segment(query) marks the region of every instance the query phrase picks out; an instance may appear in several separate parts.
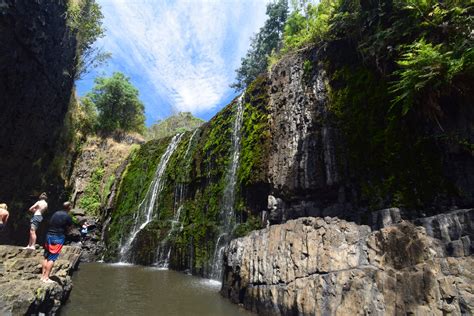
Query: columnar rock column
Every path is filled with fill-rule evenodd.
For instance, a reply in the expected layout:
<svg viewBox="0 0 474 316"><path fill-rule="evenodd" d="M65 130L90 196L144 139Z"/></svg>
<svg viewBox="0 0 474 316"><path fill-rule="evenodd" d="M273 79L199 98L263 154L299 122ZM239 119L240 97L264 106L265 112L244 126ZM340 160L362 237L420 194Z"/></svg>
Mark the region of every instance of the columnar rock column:
<svg viewBox="0 0 474 316"><path fill-rule="evenodd" d="M468 314L474 312L474 260L472 256L455 258L446 256L442 244L428 235L423 227L418 227L406 221L371 233L370 227L334 218L302 218L254 232L247 236L232 241L225 254L225 272L222 294L245 307L262 315L389 315L410 314L419 315Z"/></svg>

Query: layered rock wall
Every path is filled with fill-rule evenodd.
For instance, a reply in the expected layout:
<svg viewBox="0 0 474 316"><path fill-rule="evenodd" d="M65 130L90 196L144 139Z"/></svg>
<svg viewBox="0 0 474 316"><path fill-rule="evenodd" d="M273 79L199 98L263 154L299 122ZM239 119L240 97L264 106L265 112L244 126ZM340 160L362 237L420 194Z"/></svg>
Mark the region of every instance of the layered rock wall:
<svg viewBox="0 0 474 316"><path fill-rule="evenodd" d="M369 170L363 170L364 157L355 155L348 142L349 134L362 133L347 120L351 119L338 114L341 108L350 108L351 104L336 104L337 94L342 92L347 84L336 79L339 69L331 69L324 63L326 51L322 48L308 48L286 56L274 66L268 74L268 104L270 131L271 136L267 164L268 194L268 218L270 223L282 223L287 220L305 216L336 216L365 224L369 223L367 209L389 207L400 203L395 197L397 188L391 188L389 193L384 186L391 181L384 170L375 166L377 162L370 161ZM417 168L422 169L423 187L426 193L416 192L410 203L422 203L424 212L417 212L410 206L411 210L403 213L403 217L411 219L432 214L442 213L451 208L472 207L474 190L471 174L474 167L473 151L465 150L462 144L472 143L474 132L472 121L474 113L462 99L451 103L441 100L439 105L446 109L441 129L432 122L419 118L417 125L422 126L420 130L414 131L414 141L418 138L429 140L431 147L421 154L439 156L439 166L435 160L428 166L416 166L416 159L399 172L408 169L410 174L417 174ZM383 152L370 152L371 146L365 154L369 157ZM433 183L444 183L442 187L430 186L429 180ZM408 149L411 145L407 139L402 147ZM363 138L381 137L374 135L358 135ZM370 122L358 122L358 124L373 124ZM404 180L395 176L395 182ZM379 107L390 107L387 103ZM416 176L409 181L417 181ZM352 126L350 131L346 126Z"/></svg>
<svg viewBox="0 0 474 316"><path fill-rule="evenodd" d="M446 255L442 242L427 235L425 228L404 222L373 232L368 226L360 225L335 218L302 218L252 233L246 237L233 240L226 251L224 281L221 293L236 303L243 304L246 308L264 315L394 315L409 314L420 315L471 314L474 310L473 280L474 272L474 258L470 256L454 258Z"/></svg>
<svg viewBox="0 0 474 316"><path fill-rule="evenodd" d="M328 79L322 64L317 62L317 51L311 50L289 56L273 67L270 73L269 101L270 121L272 140L268 163L268 177L271 188L270 193L277 202L269 216L270 222L279 223L288 219L306 216L333 215L350 209L346 202L345 189L340 183L343 175L341 157L337 157L336 147L341 141L335 125L335 120L329 109L328 92Z"/></svg>

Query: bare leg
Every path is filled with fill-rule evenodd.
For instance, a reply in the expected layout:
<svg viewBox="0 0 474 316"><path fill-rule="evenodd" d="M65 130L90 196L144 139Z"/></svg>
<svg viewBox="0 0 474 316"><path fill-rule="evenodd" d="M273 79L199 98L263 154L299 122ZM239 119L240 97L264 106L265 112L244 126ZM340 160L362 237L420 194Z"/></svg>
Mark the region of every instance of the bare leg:
<svg viewBox="0 0 474 316"><path fill-rule="evenodd" d="M46 258L45 258L42 263L42 273L41 280L45 280L46 271L46 267L47 263L48 262Z"/></svg>
<svg viewBox="0 0 474 316"><path fill-rule="evenodd" d="M45 264L43 276L43 280L45 281L49 280L49 278L52 268L54 264L54 261L48 261L46 258L45 260Z"/></svg>
<svg viewBox="0 0 474 316"><path fill-rule="evenodd" d="M36 234L36 230L32 229L30 229L30 237L28 246L31 247L35 247L37 237Z"/></svg>

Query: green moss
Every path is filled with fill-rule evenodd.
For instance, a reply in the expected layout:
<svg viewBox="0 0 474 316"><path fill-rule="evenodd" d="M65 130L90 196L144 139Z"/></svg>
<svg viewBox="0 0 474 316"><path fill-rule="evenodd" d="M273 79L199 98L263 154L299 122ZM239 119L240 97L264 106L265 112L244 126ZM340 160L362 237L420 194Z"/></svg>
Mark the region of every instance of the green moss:
<svg viewBox="0 0 474 316"><path fill-rule="evenodd" d="M241 237L245 236L251 232L258 229L262 228L261 226L260 219L256 216L251 216L243 223L237 224L235 228L233 233L235 237Z"/></svg>
<svg viewBox="0 0 474 316"><path fill-rule="evenodd" d="M401 113L389 112L391 95L388 93L387 82L372 71L364 67L344 67L332 74L331 86L340 88L333 88L330 93L330 109L339 120L339 128L343 131L347 146L341 144L340 150L350 163L350 176L360 184L363 201L360 204L368 204L372 210L390 205L411 208L421 207L433 199L438 194L442 194L450 188L442 176L441 154L435 145L435 139L425 135L419 128L419 122L413 117L402 117Z"/></svg>
<svg viewBox="0 0 474 316"><path fill-rule="evenodd" d="M103 204L107 201L105 201L109 195L111 191L111 189L115 181L115 175L113 174L111 175L110 175L106 182L104 186L104 189L102 195L102 204Z"/></svg>
<svg viewBox="0 0 474 316"><path fill-rule="evenodd" d="M139 233L140 245L134 253L136 263L151 263L150 253L155 254L159 244L172 245L172 266L179 269L191 266L195 273L203 273L209 269L220 227L223 194L227 183L227 177L232 155L232 135L236 111L235 100L209 122L203 125L195 134L191 142L192 132L186 132L169 160L163 179L164 185L156 203L155 220ZM265 152L270 140L268 121L268 98L265 78L261 77L248 89L245 99L244 124L242 128L241 155L240 167L238 171L238 189L265 181ZM153 172L149 174L145 172L150 164L156 167L169 139L165 142L157 141L146 143L133 157L122 179L117 200L117 209L114 213L109 233L108 246L111 258L119 245L120 239L126 237L131 226L132 218L150 183ZM235 234L241 235L259 226L256 217L250 217L249 224L243 222L235 229ZM171 230L173 217L181 206L180 229ZM243 200L236 200L235 210L242 212L247 208ZM249 217L244 215L241 219Z"/></svg>
<svg viewBox="0 0 474 316"><path fill-rule="evenodd" d="M238 173L238 177L240 185L247 186L266 181L266 174L267 158L269 150L271 137L269 124L268 95L268 85L266 77L260 75L248 88L245 95L245 110L243 116L240 162Z"/></svg>
<svg viewBox="0 0 474 316"><path fill-rule="evenodd" d="M151 141L141 146L139 149L132 151L130 158L130 162L122 176L116 202L117 207L112 214L112 218L107 235L107 248L106 259L111 259L115 257L122 238L126 238L133 222L133 215L137 210L140 203L144 198L155 173L158 164L171 138L166 138L161 140Z"/></svg>
<svg viewBox="0 0 474 316"><path fill-rule="evenodd" d="M88 215L98 216L100 212L101 202L101 190L100 188L105 171L101 160L98 167L92 172L90 180L86 187L82 196L79 202L79 207L83 208Z"/></svg>

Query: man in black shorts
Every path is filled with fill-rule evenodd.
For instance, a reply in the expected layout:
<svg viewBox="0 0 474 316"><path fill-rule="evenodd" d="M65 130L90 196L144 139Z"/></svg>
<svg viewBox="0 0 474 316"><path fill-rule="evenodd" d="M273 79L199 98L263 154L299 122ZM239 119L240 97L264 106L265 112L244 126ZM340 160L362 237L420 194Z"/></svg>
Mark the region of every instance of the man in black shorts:
<svg viewBox="0 0 474 316"><path fill-rule="evenodd" d="M64 243L65 239L65 233L73 223L70 215L68 214L71 208L70 202L66 202L63 204L64 210L58 211L54 213L49 222L49 227L47 232L46 239L44 247L44 258L42 266L42 273L41 280L48 283L55 282L49 279L49 277L53 266L59 255Z"/></svg>
<svg viewBox="0 0 474 316"><path fill-rule="evenodd" d="M35 250L36 239L37 239L36 233L43 219L43 215L47 209L48 205L46 201L47 199L47 195L45 191L39 196L39 200L32 206L29 209L30 212L34 213L34 214L31 220L30 232L30 236L28 245L23 249Z"/></svg>

